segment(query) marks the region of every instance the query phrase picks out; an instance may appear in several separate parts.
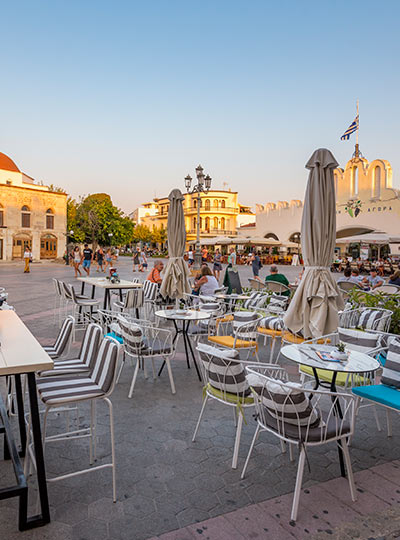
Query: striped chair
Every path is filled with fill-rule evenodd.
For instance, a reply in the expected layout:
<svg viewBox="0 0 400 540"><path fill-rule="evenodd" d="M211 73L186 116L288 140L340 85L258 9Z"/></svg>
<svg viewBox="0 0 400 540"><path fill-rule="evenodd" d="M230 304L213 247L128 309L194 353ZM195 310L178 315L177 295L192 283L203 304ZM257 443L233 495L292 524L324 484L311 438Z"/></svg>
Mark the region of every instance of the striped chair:
<svg viewBox="0 0 400 540"><path fill-rule="evenodd" d="M146 362L151 359L153 375L153 379L156 379L154 360L155 357L160 357L165 361L169 377L172 395L176 393L175 386L170 361L171 357L175 354L175 343L173 339L173 333L167 329L162 329L142 321L138 324L128 320L123 316L118 317L119 330L123 345L123 350L126 356L136 360L136 363L128 395L130 399L133 393L140 365L142 363L145 377L147 380ZM123 363L118 378L120 376L124 362Z"/></svg>
<svg viewBox="0 0 400 540"><path fill-rule="evenodd" d="M43 371L39 373L39 377L51 377L63 375L67 375L70 376L80 374L87 374L92 370L96 357L102 335L102 331L101 326L95 323L92 323L88 325L83 338L79 354L77 358L62 360L55 360L53 369L51 370Z"/></svg>
<svg viewBox="0 0 400 540"><path fill-rule="evenodd" d="M220 318L216 318L213 324L209 325L208 341L217 346L221 346L228 349L241 349L247 351L247 357L249 357L251 352L258 358L257 329L262 316L254 311L238 311L233 313L233 320L225 325L223 321L230 315L224 315ZM229 332L229 324L232 324L232 333ZM227 332L222 334L223 329Z"/></svg>
<svg viewBox="0 0 400 540"><path fill-rule="evenodd" d="M159 291L159 288L157 284L152 282L149 280L145 280L143 283L144 300L145 312L145 318L148 319L151 312L154 311Z"/></svg>
<svg viewBox="0 0 400 540"><path fill-rule="evenodd" d="M54 344L50 346L43 346L43 348L47 353L53 360L59 359L63 356L66 356L69 352L70 347L73 335L73 329L75 321L72 316L68 316L64 321L59 332Z"/></svg>
<svg viewBox="0 0 400 540"><path fill-rule="evenodd" d="M245 373L244 362L240 361L239 355L239 351L235 350L222 349L214 346L203 343L198 343L197 348L200 357L203 374L203 381L205 382L203 403L193 436L192 442L194 442L209 398L225 405L233 408L235 421L237 416L236 435L232 463L232 468L237 469L238 455L242 428L244 417L244 410L249 407L253 407L254 403L249 384L246 378Z"/></svg>
<svg viewBox="0 0 400 540"><path fill-rule="evenodd" d="M86 377L71 376L39 379L37 386L38 394L45 408L43 423L43 450L45 450L45 445L51 442L78 439L88 437L90 445L90 465L96 458L96 420L95 407L96 401L100 399L106 402L109 409L111 444L111 462L47 479L50 483L89 472L106 468L112 468L113 501L116 502L115 446L114 433L113 407L109 397L115 388L116 373L119 344L113 339L103 339L91 371ZM47 436L47 421L48 415L52 408L57 408L89 401L91 406L90 426L70 432ZM29 424L27 446L28 450L25 462L25 472L27 472L32 452L31 437Z"/></svg>
<svg viewBox="0 0 400 540"><path fill-rule="evenodd" d="M144 304L144 292L143 288L137 288L128 290L123 300L114 301L113 306L118 309L122 312L126 312L131 313L135 310L137 319L139 316L139 310Z"/></svg>

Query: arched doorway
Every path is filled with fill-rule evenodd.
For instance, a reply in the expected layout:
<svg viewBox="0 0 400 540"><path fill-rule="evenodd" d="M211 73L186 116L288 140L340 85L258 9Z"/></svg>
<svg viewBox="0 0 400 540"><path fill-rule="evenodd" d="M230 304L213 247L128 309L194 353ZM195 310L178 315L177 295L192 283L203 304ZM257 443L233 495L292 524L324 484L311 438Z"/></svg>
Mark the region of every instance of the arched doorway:
<svg viewBox="0 0 400 540"><path fill-rule="evenodd" d="M27 247L32 252L32 240L30 235L21 233L14 235L13 239L12 258L15 259L23 259L23 253Z"/></svg>
<svg viewBox="0 0 400 540"><path fill-rule="evenodd" d="M57 257L57 238L53 235L49 234L41 235L40 246L40 259L53 259Z"/></svg>

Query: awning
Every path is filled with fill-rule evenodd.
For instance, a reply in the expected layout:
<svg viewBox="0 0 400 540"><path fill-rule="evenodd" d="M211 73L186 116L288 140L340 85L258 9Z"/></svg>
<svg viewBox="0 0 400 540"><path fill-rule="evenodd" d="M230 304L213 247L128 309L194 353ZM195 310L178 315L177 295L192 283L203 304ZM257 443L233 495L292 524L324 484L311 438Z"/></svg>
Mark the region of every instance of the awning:
<svg viewBox="0 0 400 540"><path fill-rule="evenodd" d="M383 245L391 243L400 243L400 236L391 236L386 233L374 232L375 233L370 233L335 239L337 244L363 243L368 244L374 244Z"/></svg>

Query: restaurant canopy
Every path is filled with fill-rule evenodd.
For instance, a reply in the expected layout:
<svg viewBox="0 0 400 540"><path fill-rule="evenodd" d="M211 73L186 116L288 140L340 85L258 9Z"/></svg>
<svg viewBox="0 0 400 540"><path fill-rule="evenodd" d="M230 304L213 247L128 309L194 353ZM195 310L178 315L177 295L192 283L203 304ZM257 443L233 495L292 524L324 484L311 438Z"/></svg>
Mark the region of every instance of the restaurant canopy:
<svg viewBox="0 0 400 540"><path fill-rule="evenodd" d="M336 241L337 244L344 244L359 243L383 245L391 243L400 243L400 236L391 236L386 233L382 232L374 232L370 233L341 238L337 238Z"/></svg>

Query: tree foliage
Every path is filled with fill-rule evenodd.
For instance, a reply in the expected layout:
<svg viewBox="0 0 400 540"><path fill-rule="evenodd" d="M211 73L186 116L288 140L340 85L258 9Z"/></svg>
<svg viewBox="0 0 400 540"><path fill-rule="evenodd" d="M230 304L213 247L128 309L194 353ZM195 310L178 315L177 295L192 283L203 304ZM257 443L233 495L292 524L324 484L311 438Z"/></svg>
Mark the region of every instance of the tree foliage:
<svg viewBox="0 0 400 540"><path fill-rule="evenodd" d="M150 242L154 241L152 231L145 225L138 225L134 228L133 235L133 241L136 242Z"/></svg>
<svg viewBox="0 0 400 540"><path fill-rule="evenodd" d="M97 245L108 246L115 246L124 245L130 243L133 238L134 224L120 209L113 205L110 196L104 193L89 195L78 202L69 198L67 202L68 231L73 230L73 235L70 235L74 241L91 243L95 248Z"/></svg>

